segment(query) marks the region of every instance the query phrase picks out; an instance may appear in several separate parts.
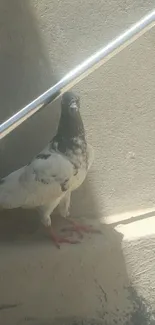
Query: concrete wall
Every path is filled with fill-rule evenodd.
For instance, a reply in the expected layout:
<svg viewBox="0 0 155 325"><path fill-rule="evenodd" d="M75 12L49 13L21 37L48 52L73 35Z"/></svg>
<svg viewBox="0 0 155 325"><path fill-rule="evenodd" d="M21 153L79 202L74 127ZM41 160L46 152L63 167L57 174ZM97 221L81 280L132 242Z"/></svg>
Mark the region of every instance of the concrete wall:
<svg viewBox="0 0 155 325"><path fill-rule="evenodd" d="M95 149L95 162L87 180L73 196L72 205L72 214L76 217L85 217L102 228L103 236L86 237L79 247L63 246L59 253L38 230L38 216L31 212L16 211L2 214L0 221L0 235L1 240L0 253L1 258L0 269L0 320L4 325L17 324L37 324L45 319L49 320L61 317L59 324L97 324L94 320L85 321L86 317L100 319L101 324L114 324L133 325L154 324L155 299L154 252L155 248L154 223L155 188L154 182L155 132L154 94L155 82L154 76L155 66L155 30L153 29L74 88L81 95L81 110L87 132L88 139ZM0 121L4 120L53 84L70 69L153 8L154 1L90 1L48 1L0 0L0 96L1 100ZM0 171L1 177L28 162L48 141L54 134L57 126L59 114L59 101L49 106L29 120L0 142Z"/></svg>

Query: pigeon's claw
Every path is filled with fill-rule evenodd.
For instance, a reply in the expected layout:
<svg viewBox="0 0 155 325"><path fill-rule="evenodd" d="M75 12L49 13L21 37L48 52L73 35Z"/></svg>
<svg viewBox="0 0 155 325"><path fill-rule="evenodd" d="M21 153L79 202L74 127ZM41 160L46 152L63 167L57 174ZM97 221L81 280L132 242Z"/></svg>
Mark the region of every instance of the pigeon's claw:
<svg viewBox="0 0 155 325"><path fill-rule="evenodd" d="M101 234L102 232L98 229L93 228L93 226L87 225L79 224L72 220L70 220L70 222L72 225L72 226L64 228L63 231L72 231L76 232L79 236L81 238L83 237L83 233L93 234L97 233L95 234Z"/></svg>
<svg viewBox="0 0 155 325"><path fill-rule="evenodd" d="M51 226L49 227L47 227L47 231L50 237L54 243L57 248L60 249L60 244L65 243L72 244L76 244L80 242L77 240L71 239L63 236L57 235Z"/></svg>

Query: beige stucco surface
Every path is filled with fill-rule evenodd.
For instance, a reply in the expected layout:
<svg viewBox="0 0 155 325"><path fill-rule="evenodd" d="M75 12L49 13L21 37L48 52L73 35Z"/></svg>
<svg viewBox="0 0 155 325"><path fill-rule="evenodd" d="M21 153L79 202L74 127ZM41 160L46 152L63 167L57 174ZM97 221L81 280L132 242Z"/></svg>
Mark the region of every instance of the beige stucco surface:
<svg viewBox="0 0 155 325"><path fill-rule="evenodd" d="M154 109L155 95L155 28L137 41L75 87L81 98L81 112L85 124L88 140L95 148L95 161L86 181L80 189L72 196L72 217L82 218L102 229L103 235L86 236L78 246L63 245L60 251L54 247L40 228L38 216L31 211L13 211L1 213L0 222L0 324L9 325L15 324L90 325L100 324L141 325L155 324L154 314L155 308L155 215L154 211L155 201L155 113ZM0 121L4 120L53 84L70 69L141 17L154 7L154 1L121 1L90 1L75 1L1 0L0 5L0 91L1 104ZM0 174L3 176L26 163L44 146L55 133L59 116L59 100L37 114L0 142ZM63 222L56 215L54 219L56 228L61 228ZM57 322L54 318L61 318Z"/></svg>

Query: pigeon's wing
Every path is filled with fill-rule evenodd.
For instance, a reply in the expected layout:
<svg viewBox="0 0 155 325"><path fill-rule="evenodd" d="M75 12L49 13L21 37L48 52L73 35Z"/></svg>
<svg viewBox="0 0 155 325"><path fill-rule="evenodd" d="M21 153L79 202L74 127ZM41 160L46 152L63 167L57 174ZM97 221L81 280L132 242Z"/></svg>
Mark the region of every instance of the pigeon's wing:
<svg viewBox="0 0 155 325"><path fill-rule="evenodd" d="M0 206L4 208L13 208L20 207L31 208L40 206L45 205L51 201L57 199L62 196L63 192L67 191L72 181L72 178L74 174L73 165L62 155L58 153L54 152L42 152L28 165L12 173L8 176L0 181Z"/></svg>

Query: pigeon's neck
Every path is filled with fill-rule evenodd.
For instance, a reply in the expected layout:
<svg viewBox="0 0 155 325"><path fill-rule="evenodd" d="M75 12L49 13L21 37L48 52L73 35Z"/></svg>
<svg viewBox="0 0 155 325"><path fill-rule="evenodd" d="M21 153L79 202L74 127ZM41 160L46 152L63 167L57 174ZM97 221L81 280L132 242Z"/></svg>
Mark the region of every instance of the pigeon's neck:
<svg viewBox="0 0 155 325"><path fill-rule="evenodd" d="M67 152L69 150L75 151L75 147L76 149L82 145L80 144L86 144L84 127L80 114L79 114L76 119L70 119L67 117L61 116L59 124L57 133L52 142L52 147L56 148L57 146L58 151L59 151L63 153Z"/></svg>
<svg viewBox="0 0 155 325"><path fill-rule="evenodd" d="M57 135L61 137L61 136L69 139L72 138L80 136L84 136L85 134L83 122L79 112L74 116L73 117L68 114L66 114L62 112L61 115L59 124L57 132Z"/></svg>

